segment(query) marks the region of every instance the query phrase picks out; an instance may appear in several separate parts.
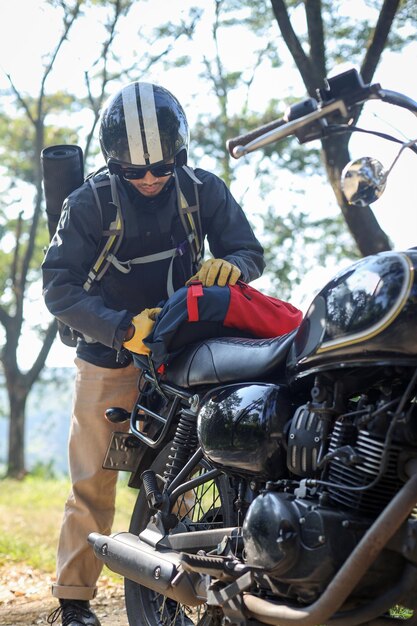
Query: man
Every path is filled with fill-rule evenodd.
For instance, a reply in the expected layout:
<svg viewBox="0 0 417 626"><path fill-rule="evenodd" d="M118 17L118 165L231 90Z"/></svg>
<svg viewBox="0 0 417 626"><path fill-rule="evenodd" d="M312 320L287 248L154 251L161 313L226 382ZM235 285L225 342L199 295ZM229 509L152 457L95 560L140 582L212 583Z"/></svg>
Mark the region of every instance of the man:
<svg viewBox="0 0 417 626"><path fill-rule="evenodd" d="M103 416L107 407L118 406L131 410L137 395L138 370L133 366L130 352L143 353L142 339L149 333L159 303L193 276L201 280L205 286L233 284L240 278L248 282L258 277L264 269L263 252L242 210L221 180L213 174L201 169L186 169L189 134L185 113L176 98L164 88L149 83L137 82L124 86L105 106L100 120L100 142L107 169L94 177L95 188L88 181L66 199L56 233L51 242L43 264L44 298L49 311L62 322L79 332L75 362L77 370L69 444L69 460L72 490L66 503L58 549L56 582L52 594L60 600L60 605L49 618L52 624L61 614L63 626L101 626L89 603L95 595L101 564L86 542L90 532L109 533L113 520L117 473L101 468L113 427ZM107 268L98 282L92 268L97 265L104 227L94 194L111 180L111 210L121 210L123 238L106 258ZM178 182L185 170L198 189L199 211L185 217L200 223L200 229L187 234L184 211L180 212L181 192ZM199 260L196 239L207 240L213 257L198 267ZM118 229L115 216L109 230Z"/></svg>

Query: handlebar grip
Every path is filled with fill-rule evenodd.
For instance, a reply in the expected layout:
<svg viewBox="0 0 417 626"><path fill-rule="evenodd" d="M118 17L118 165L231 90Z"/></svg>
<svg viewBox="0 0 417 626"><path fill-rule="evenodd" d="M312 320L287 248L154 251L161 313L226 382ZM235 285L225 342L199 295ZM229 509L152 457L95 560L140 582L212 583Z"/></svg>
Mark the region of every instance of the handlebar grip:
<svg viewBox="0 0 417 626"><path fill-rule="evenodd" d="M278 128L286 123L285 119L280 118L262 126L255 129L247 133L231 139L227 140L226 145L228 151L233 158L238 158L234 153L234 148L238 146L244 146L266 133L277 128Z"/></svg>

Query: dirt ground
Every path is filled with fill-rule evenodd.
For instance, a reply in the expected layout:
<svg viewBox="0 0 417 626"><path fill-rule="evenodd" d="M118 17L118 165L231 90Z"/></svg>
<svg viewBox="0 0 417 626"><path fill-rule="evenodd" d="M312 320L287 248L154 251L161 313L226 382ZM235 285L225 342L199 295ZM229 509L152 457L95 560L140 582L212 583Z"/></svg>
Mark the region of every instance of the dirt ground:
<svg viewBox="0 0 417 626"><path fill-rule="evenodd" d="M57 601L51 597L50 590L52 582L52 577L44 573L34 570L23 565L9 566L0 569L0 626L30 626L47 625L47 617L57 605ZM123 583L117 584L102 576L97 596L92 603L92 607L100 620L102 626L129 626L124 608ZM62 621L58 620L55 626L60 626Z"/></svg>

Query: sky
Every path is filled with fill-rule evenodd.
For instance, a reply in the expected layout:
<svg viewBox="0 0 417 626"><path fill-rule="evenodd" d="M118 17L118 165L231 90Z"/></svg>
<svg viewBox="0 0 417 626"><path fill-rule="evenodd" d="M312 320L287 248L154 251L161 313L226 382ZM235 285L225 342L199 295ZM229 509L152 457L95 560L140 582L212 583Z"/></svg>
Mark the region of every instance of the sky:
<svg viewBox="0 0 417 626"><path fill-rule="evenodd" d="M60 25L53 12L45 9L44 3L33 0L20 0L7 4L7 18L0 19L0 90L9 87L5 74L9 72L18 88L29 94L38 88L42 65L42 55L54 45ZM377 219L398 249L416 245L417 209L417 178L416 174L417 156L410 153L403 155L391 175L384 196L372 206ZM137 44L137 23L156 24L163 14L165 21L175 20L190 7L198 3L206 9L207 13L192 44L184 42L183 53L192 53L192 45L196 45L196 55L203 49L208 51L212 45L210 2L186 0L151 0L148 11L143 10L143 3L138 2L134 10L138 13L125 22L119 51L129 55ZM80 87L83 67L87 67L94 61L103 26L96 20L90 20L74 32L66 46L48 85L50 89L65 88L75 91ZM400 54L386 53L373 81L381 83L383 87L402 92L417 100L417 80L415 70L417 55L417 41ZM199 68L192 66L186 70L155 73L149 78L167 87L184 103L191 102L188 108L191 125L194 112L199 111L199 101L205 106L208 96L204 85L199 84L198 75ZM273 79L261 70L251 104L259 110L273 95L271 85L289 84L291 73L288 64L274 72ZM390 112L384 112L384 132L401 131L409 138L417 138L417 125L415 117L392 106ZM352 158L366 155L375 156L388 168L396 154L392 146L382 147L381 142L362 139L351 141ZM229 63L237 68L250 61L250 51L253 40L241 30L236 32L235 41L226 41L223 51L227 51ZM294 304L307 303L306 292L317 290L334 272L334 268L322 268L315 271L314 277L307 275L303 285L294 292ZM317 214L335 203L332 194L326 185L319 188L311 185L311 196L302 200ZM66 348L57 340L48 359L48 365L71 365L75 350ZM271 171L271 176L277 178L276 193L279 206L285 201L285 174ZM250 212L260 205L259 199L249 192L245 197L244 209ZM379 109L368 118L375 127L381 124ZM352 0L346 5L353 12L363 5L360 1ZM35 314L41 316L47 314L40 304ZM38 293L32 293L33 305L39 304ZM253 155L248 155L244 160L250 166Z"/></svg>

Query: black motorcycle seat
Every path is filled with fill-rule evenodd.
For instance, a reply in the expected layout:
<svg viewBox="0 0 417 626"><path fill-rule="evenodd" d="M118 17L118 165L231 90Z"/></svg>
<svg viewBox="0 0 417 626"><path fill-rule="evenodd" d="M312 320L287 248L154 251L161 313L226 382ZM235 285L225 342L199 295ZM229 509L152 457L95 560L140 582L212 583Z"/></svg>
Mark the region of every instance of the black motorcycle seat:
<svg viewBox="0 0 417 626"><path fill-rule="evenodd" d="M290 333L270 339L260 339L233 337L224 337L212 338L186 347L173 361L166 369L164 379L168 382L180 387L187 388L202 385L208 385L229 383L241 381L252 381L266 378L284 364L296 330Z"/></svg>

